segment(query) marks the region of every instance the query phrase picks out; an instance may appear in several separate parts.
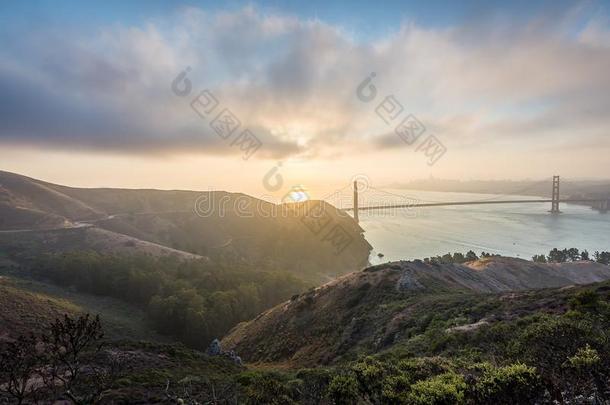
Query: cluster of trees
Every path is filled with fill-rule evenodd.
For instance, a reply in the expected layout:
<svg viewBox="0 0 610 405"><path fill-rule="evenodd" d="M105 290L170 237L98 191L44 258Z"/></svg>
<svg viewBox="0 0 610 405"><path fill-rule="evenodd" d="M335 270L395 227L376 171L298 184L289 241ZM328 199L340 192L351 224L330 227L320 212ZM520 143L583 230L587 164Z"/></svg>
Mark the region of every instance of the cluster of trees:
<svg viewBox="0 0 610 405"><path fill-rule="evenodd" d="M601 252L597 251L591 256L587 250L580 251L576 248L568 248L561 250L555 248L550 251L548 255L535 255L531 258L534 262L543 263L556 263L573 262L582 260L584 261L593 260L601 264L610 265L610 252L604 251Z"/></svg>
<svg viewBox="0 0 610 405"><path fill-rule="evenodd" d="M38 335L21 336L11 341L5 341L0 344L0 403L3 398L10 403L53 403L57 400L68 400L75 404L88 404L95 403L120 375L123 369L121 360L116 358L106 359L104 366L95 365L90 361L101 353L103 333L99 317L91 318L88 314L77 318L65 317L51 324L46 332Z"/></svg>
<svg viewBox="0 0 610 405"><path fill-rule="evenodd" d="M447 264L454 263L460 264L466 262L478 260L480 258L486 258L500 256L495 254L489 253L483 251L479 257L474 251L470 250L465 254L458 252L445 254L445 255L426 258L425 257L424 262L429 263Z"/></svg>
<svg viewBox="0 0 610 405"><path fill-rule="evenodd" d="M592 260L605 265L610 265L610 252L604 251L601 252L597 251L591 255L586 249L581 252L578 248L568 248L561 250L555 248L546 255L534 255L532 258L533 261L539 263L559 263ZM474 251L470 250L465 254L458 252L444 254L446 255L425 258L423 261L427 263L448 264L455 263L459 264L471 261L477 260L481 258L497 257L501 255L489 253L483 251L479 257Z"/></svg>
<svg viewBox="0 0 610 405"><path fill-rule="evenodd" d="M205 260L187 261L172 257L154 258L143 256L126 256L104 255L92 252L76 252L59 255L47 255L38 258L32 268L35 274L64 286L71 286L82 292L114 297L137 305L145 309L154 328L161 333L174 336L192 347L204 348L215 338L223 335L239 322L252 318L264 310L279 303L304 290L308 287L304 282L287 273L275 270L263 271L254 271L246 265L214 263Z"/></svg>
<svg viewBox="0 0 610 405"><path fill-rule="evenodd" d="M558 263L571 262L585 260L593 260L601 264L610 265L610 252L604 251L601 252L597 251L591 255L586 249L581 252L578 248L569 248L561 250L555 248L546 255L534 255L532 258L533 261L539 263ZM465 254L458 252L444 254L446 255L425 258L423 261L427 263L448 264L455 263L459 264L471 261L477 260L481 258L497 257L501 255L483 252L478 256L474 251L470 250Z"/></svg>

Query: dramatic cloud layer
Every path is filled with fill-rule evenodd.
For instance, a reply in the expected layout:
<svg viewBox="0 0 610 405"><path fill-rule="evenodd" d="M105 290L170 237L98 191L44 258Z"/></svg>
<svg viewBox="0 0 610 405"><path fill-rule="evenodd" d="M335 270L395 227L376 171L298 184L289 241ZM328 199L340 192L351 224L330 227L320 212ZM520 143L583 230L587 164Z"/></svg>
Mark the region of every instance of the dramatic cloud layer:
<svg viewBox="0 0 610 405"><path fill-rule="evenodd" d="M495 20L442 28L428 28L407 22L384 38L356 39L340 27L318 21L277 14L266 15L251 6L237 11L210 13L193 7L143 26L107 26L96 34L76 35L41 29L13 36L12 46L0 50L0 142L66 149L105 150L131 154L174 154L200 152L218 155L241 153L218 136L189 106L189 102L200 90L207 89L264 142L257 157L299 157L332 156L406 147L388 126L375 113L375 107L386 95L392 95L456 153L476 145L488 147L517 143L535 149L543 146L564 149L580 146L608 154L610 122L610 24L606 16L584 7L522 21ZM373 103L363 103L355 96L356 87L373 71L378 97ZM169 84L188 65L193 89L189 97L174 96Z"/></svg>

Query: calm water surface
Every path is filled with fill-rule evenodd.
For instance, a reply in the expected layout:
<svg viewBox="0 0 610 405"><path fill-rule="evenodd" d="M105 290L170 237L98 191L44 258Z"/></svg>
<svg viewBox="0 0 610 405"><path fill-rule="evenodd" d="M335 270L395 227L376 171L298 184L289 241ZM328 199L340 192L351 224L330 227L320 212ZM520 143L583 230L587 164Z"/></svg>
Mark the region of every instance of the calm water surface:
<svg viewBox="0 0 610 405"><path fill-rule="evenodd" d="M514 204L457 206L361 212L360 223L365 231L365 237L373 247L371 262L376 263L404 259L415 259L457 251L465 253L472 248L478 255L482 251L529 259L535 254L547 253L554 247L562 248L575 247L593 252L597 250L610 250L610 214L602 214L586 206L561 204L562 215L549 214L550 203ZM388 190L395 194L423 201L452 201L537 199L530 196L502 196L487 194L432 192L413 190ZM379 259L377 253L381 253L385 256Z"/></svg>

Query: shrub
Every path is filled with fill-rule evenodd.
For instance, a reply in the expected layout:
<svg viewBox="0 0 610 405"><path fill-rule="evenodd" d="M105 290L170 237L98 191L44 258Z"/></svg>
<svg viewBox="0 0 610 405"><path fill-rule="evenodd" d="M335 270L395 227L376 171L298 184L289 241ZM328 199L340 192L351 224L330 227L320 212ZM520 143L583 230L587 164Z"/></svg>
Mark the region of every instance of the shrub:
<svg viewBox="0 0 610 405"><path fill-rule="evenodd" d="M603 403L607 399L608 385L609 379L607 373L607 369L604 365L598 351L587 344L579 349L573 356L568 357L563 366L565 371L564 378L570 382L567 388L568 396L571 397L582 396L595 399L594 403Z"/></svg>
<svg viewBox="0 0 610 405"><path fill-rule="evenodd" d="M407 404L409 400L409 394L411 383L411 379L406 375L402 374L397 376L390 376L383 380L382 384L381 403L386 404Z"/></svg>
<svg viewBox="0 0 610 405"><path fill-rule="evenodd" d="M408 396L408 403L426 405L452 405L464 403L464 392L466 385L462 376L456 373L450 372L422 381L416 383L411 386L411 391Z"/></svg>
<svg viewBox="0 0 610 405"><path fill-rule="evenodd" d="M569 305L571 309L581 311L581 312L596 311L600 305L599 296L594 291L590 290L581 291L569 300Z"/></svg>
<svg viewBox="0 0 610 405"><path fill-rule="evenodd" d="M284 379L282 375L276 373L260 372L249 372L241 375L238 380L240 384L244 387L244 393L245 399L244 403L249 404L263 404L282 405L296 403L291 397L289 387L284 383Z"/></svg>
<svg viewBox="0 0 610 405"><path fill-rule="evenodd" d="M301 401L307 404L318 404L325 398L327 389L333 375L327 370L321 368L317 369L301 369L295 376L301 381L300 388L301 393L300 396Z"/></svg>
<svg viewBox="0 0 610 405"><path fill-rule="evenodd" d="M404 360L398 363L398 369L402 372L410 377L412 382L426 379L434 376L452 371L452 365L448 360L440 357L431 357L429 358L419 358Z"/></svg>
<svg viewBox="0 0 610 405"><path fill-rule="evenodd" d="M481 377L468 389L467 398L469 403L478 404L503 404L526 403L533 403L543 395L544 390L540 378L533 367L529 367L520 363L500 368L487 367Z"/></svg>
<svg viewBox="0 0 610 405"><path fill-rule="evenodd" d="M382 385L382 381L385 375L384 364L371 357L367 357L353 364L351 368L355 376L358 383L359 389L363 396L368 398L375 399L381 395Z"/></svg>
<svg viewBox="0 0 610 405"><path fill-rule="evenodd" d="M353 375L339 375L334 377L328 388L328 394L334 404L341 405L352 405L358 402L359 397L358 390L358 383L356 379Z"/></svg>
<svg viewBox="0 0 610 405"><path fill-rule="evenodd" d="M559 370L568 356L574 353L581 347L597 338L594 330L590 322L579 317L573 318L564 316L560 317L542 316L538 321L527 326L520 335L517 344L520 352L520 358L531 364L535 364L540 371L552 374Z"/></svg>
<svg viewBox="0 0 610 405"><path fill-rule="evenodd" d="M600 358L596 349L592 349L588 344L584 347L579 349L575 355L568 358L567 364L572 367L578 370L587 370L594 369L600 362Z"/></svg>

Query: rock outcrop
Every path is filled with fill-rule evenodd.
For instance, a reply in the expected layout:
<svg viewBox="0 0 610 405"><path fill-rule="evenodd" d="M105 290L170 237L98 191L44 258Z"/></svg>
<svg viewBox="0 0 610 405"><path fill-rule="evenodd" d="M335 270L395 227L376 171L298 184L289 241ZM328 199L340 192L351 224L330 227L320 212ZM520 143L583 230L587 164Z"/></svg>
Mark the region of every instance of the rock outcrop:
<svg viewBox="0 0 610 405"><path fill-rule="evenodd" d="M221 344L218 339L214 339L207 349L205 353L209 356L224 356L228 358L238 365L242 365L243 364L241 359L234 350L224 351L223 352Z"/></svg>

